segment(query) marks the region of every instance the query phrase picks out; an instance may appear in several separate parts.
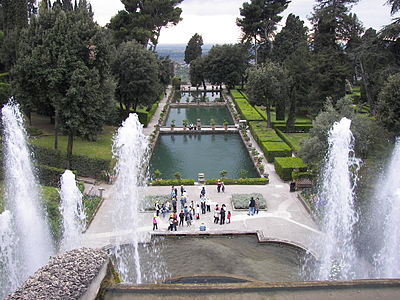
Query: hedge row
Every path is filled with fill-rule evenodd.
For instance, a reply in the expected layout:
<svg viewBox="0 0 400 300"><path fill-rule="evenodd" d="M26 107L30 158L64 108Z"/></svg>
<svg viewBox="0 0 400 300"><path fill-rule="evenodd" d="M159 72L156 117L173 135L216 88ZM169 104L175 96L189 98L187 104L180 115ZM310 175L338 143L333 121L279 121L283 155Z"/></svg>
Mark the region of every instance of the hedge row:
<svg viewBox="0 0 400 300"><path fill-rule="evenodd" d="M79 176L95 178L100 179L104 176L103 174L110 169L111 165L111 160L89 158L89 157L77 155L72 155L71 168L76 171ZM39 165L44 165L60 169L67 169L67 160L66 155L60 151L48 148L32 145L33 151L35 154L35 158Z"/></svg>
<svg viewBox="0 0 400 300"><path fill-rule="evenodd" d="M125 110L121 110L119 106L118 108L119 112L118 117L119 115L119 119L117 123L119 124L127 118L130 113L135 113L138 115L139 122L145 126L143 127L147 127L149 122L150 122L158 107L159 103L160 102L157 102L151 106L153 107L148 111L144 109L139 109L135 112L131 109L129 113Z"/></svg>
<svg viewBox="0 0 400 300"><path fill-rule="evenodd" d="M240 114L242 118L247 120L248 121L262 121L263 119L261 115L255 110L253 106L251 106L247 100L243 98L244 99L233 98L235 99L233 99Z"/></svg>
<svg viewBox="0 0 400 300"><path fill-rule="evenodd" d="M195 181L192 179L171 179L169 180L153 180L151 183L152 186L168 186L189 185L194 185Z"/></svg>
<svg viewBox="0 0 400 300"><path fill-rule="evenodd" d="M245 98L242 93L241 94L238 90L234 89L232 89L231 88L230 93L233 99L236 99Z"/></svg>
<svg viewBox="0 0 400 300"><path fill-rule="evenodd" d="M224 184L225 185L265 185L269 183L269 179L267 178L248 178L234 179L226 178L222 178L220 179L206 179L205 184L207 185L211 185L216 184L218 180L221 180Z"/></svg>
<svg viewBox="0 0 400 300"><path fill-rule="evenodd" d="M304 172L300 171L293 171L292 174L292 179L294 180L302 178L307 178L311 179L313 177L312 173L308 171Z"/></svg>
<svg viewBox="0 0 400 300"><path fill-rule="evenodd" d="M296 123L293 130L291 132L295 133L306 132L306 133L310 131L313 128L313 124L298 124ZM278 129L282 131L286 131L286 124L278 124L274 123L276 124L272 124L272 126L274 129Z"/></svg>
<svg viewBox="0 0 400 300"><path fill-rule="evenodd" d="M60 185L60 179L65 170L66 169L63 169L52 167L45 165L37 165L38 174L39 182L41 185L46 186L59 187Z"/></svg>
<svg viewBox="0 0 400 300"><path fill-rule="evenodd" d="M251 194L232 194L232 203L234 207L234 209L248 209L250 199L251 199L252 196L254 199L259 198L259 209L266 209L266 201L263 195L259 193L253 193Z"/></svg>
<svg viewBox="0 0 400 300"><path fill-rule="evenodd" d="M268 162L273 163L276 157L290 157L292 156L292 152L290 147L285 143L281 141L282 142L263 142L259 145L264 153L266 158Z"/></svg>
<svg viewBox="0 0 400 300"><path fill-rule="evenodd" d="M279 137L293 150L291 151L297 152L298 150L298 149L292 142L288 136L279 129L276 129L276 132Z"/></svg>
<svg viewBox="0 0 400 300"><path fill-rule="evenodd" d="M296 157L276 157L275 160L274 164L276 173L279 175L281 179L285 181L289 181L292 180L292 173L294 169L299 169L299 171L303 172L307 171L307 166L300 158Z"/></svg>
<svg viewBox="0 0 400 300"><path fill-rule="evenodd" d="M251 121L253 122L249 122L250 131L251 131L253 137L254 137L258 144L260 144L263 142L282 142L282 139L276 134L275 130L271 128L267 128L267 122L261 121Z"/></svg>

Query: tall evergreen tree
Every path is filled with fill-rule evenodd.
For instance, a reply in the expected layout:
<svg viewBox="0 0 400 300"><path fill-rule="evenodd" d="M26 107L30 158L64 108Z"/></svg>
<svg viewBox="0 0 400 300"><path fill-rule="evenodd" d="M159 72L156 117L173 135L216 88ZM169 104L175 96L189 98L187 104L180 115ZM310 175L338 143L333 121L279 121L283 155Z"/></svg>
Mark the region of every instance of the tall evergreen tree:
<svg viewBox="0 0 400 300"><path fill-rule="evenodd" d="M259 47L263 48L264 53L269 56L270 55L271 45L276 28L277 23L281 21L282 16L278 15L283 12L291 1L289 0L252 0L249 2L244 2L242 8L240 8L240 12L241 18L237 18L236 24L242 29L242 41L252 42L255 49L255 56L256 64L259 60ZM261 60L265 60L265 56L264 58Z"/></svg>
<svg viewBox="0 0 400 300"><path fill-rule="evenodd" d="M203 41L202 36L196 33L191 37L185 49L185 55L184 60L186 64L190 64L191 62L202 55L202 51Z"/></svg>

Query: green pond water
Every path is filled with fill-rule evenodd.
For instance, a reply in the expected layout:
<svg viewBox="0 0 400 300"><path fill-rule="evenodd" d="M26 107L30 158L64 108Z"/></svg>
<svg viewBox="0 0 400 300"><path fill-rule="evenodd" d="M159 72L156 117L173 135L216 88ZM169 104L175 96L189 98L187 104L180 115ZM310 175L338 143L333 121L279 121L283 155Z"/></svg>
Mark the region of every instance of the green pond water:
<svg viewBox="0 0 400 300"><path fill-rule="evenodd" d="M223 106L224 107L201 107L179 108L171 108L169 112L168 117L166 121L166 126L170 126L172 120L175 120L175 126L183 126L183 120L187 120L191 123L196 124L198 117L203 125L210 125L210 120L214 119L217 125L222 125L225 119L229 124L233 124L233 120L231 116L227 107Z"/></svg>
<svg viewBox="0 0 400 300"><path fill-rule="evenodd" d="M151 175L156 168L161 171L163 179L174 179L174 173L179 172L183 178L191 178L197 180L198 173L205 173L205 178L219 178L221 169L227 171L227 178L240 178L240 171L246 169L248 178L255 178L259 176L239 135L239 134L161 134L156 145L150 162L151 170Z"/></svg>
<svg viewBox="0 0 400 300"><path fill-rule="evenodd" d="M173 100L173 102L178 103L183 103L202 102L212 102L221 101L221 96L220 92L197 92L193 91L193 92L180 92L175 93Z"/></svg>

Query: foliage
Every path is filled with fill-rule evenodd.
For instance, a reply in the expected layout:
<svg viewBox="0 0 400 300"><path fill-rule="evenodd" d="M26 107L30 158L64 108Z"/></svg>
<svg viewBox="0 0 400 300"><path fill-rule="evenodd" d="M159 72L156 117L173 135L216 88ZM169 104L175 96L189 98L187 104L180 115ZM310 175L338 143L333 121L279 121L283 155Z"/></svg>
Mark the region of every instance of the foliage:
<svg viewBox="0 0 400 300"><path fill-rule="evenodd" d="M174 176L178 181L181 180L182 176L179 172L176 172L174 175ZM174 123L171 122L171 128L172 127L176 126L174 125L172 125Z"/></svg>
<svg viewBox="0 0 400 300"><path fill-rule="evenodd" d="M259 145L263 142L282 142L282 139L276 134L275 130L266 127L268 123L264 122L259 122L253 121L255 122L249 122L250 131L257 142Z"/></svg>
<svg viewBox="0 0 400 300"><path fill-rule="evenodd" d="M271 121L270 114L272 105L275 104L277 108L277 120L281 120L284 119L285 111L285 100L288 94L288 78L287 71L277 64L270 62L258 67L254 67L248 70L248 79L247 83L249 99L254 103L265 105L267 112L267 126L271 127Z"/></svg>
<svg viewBox="0 0 400 300"><path fill-rule="evenodd" d="M82 198L85 213L86 217L87 224L90 224L93 219L96 212L102 200L103 199L98 196L94 196L84 195Z"/></svg>
<svg viewBox="0 0 400 300"><path fill-rule="evenodd" d="M156 179L162 178L161 177L162 173L161 172L159 169L157 169L154 171L154 175Z"/></svg>
<svg viewBox="0 0 400 300"><path fill-rule="evenodd" d="M177 25L181 20L182 9L177 6L184 0L122 0L125 10L120 11L113 17L112 17L108 27L112 30L115 42L117 45L124 42L135 40L146 47L148 46L155 53L162 27L163 28L171 25Z"/></svg>
<svg viewBox="0 0 400 300"><path fill-rule="evenodd" d="M65 170L65 169L56 168L54 167L50 167L46 165L37 165L38 174L39 182L41 185L46 186L59 187L60 185L60 179Z"/></svg>
<svg viewBox="0 0 400 300"><path fill-rule="evenodd" d="M151 185L154 186L175 186L184 185L186 186L190 185L194 185L194 180L192 179L173 179L169 180L156 180L151 182Z"/></svg>
<svg viewBox="0 0 400 300"><path fill-rule="evenodd" d="M308 171L306 172L297 171L293 171L292 174L292 179L294 180L302 178L309 178L309 179L313 177L312 173Z"/></svg>
<svg viewBox="0 0 400 300"><path fill-rule="evenodd" d="M247 178L235 179L225 178L221 178L219 179L206 179L205 184L208 185L214 185L219 180L223 181L224 185L265 185L269 183L269 179L267 178Z"/></svg>
<svg viewBox="0 0 400 300"><path fill-rule="evenodd" d="M248 171L243 169L240 170L240 176L239 174L240 178L244 179L247 178Z"/></svg>
<svg viewBox="0 0 400 300"><path fill-rule="evenodd" d="M387 80L379 95L378 99L379 99L377 110L378 110L378 119L388 131L392 132L396 136L400 135L400 77L400 73L390 76Z"/></svg>
<svg viewBox="0 0 400 300"><path fill-rule="evenodd" d="M248 209L250 200L253 196L254 199L259 198L259 209L266 209L266 201L262 194L258 193L252 193L250 194L232 194L232 204L235 210L236 209Z"/></svg>
<svg viewBox="0 0 400 300"><path fill-rule="evenodd" d="M239 112L242 118L247 120L250 121L262 121L263 119L261 115L255 110L253 106L250 105L246 99L234 98L233 101L234 101Z"/></svg>
<svg viewBox="0 0 400 300"><path fill-rule="evenodd" d="M225 44L223 45L216 45L212 47L205 58L205 71L206 69L205 77L214 85L220 85L225 84L229 89L242 82L248 63L248 54L246 46L241 44L235 44L233 45Z"/></svg>
<svg viewBox="0 0 400 300"><path fill-rule="evenodd" d="M273 37L276 26L281 20L283 16L279 16L287 7L290 1L286 0L269 0L265 1L261 0L251 0L250 3L244 1L242 9L240 7L240 14L242 18L238 18L236 22L243 32L242 41L250 41L254 40L254 45L256 49L262 44L266 49L267 54L269 54L271 47L271 41ZM258 60L257 50L256 51L256 65Z"/></svg>
<svg viewBox="0 0 400 300"><path fill-rule="evenodd" d="M191 64L191 62L200 57L201 57L202 53L203 40L201 35L195 33L191 38L188 43L185 50L185 56L184 60L187 64Z"/></svg>
<svg viewBox="0 0 400 300"><path fill-rule="evenodd" d="M226 176L228 172L225 170L221 170L220 172L220 176L223 178L225 178L225 176Z"/></svg>
<svg viewBox="0 0 400 300"><path fill-rule="evenodd" d="M172 85L175 91L176 90L180 90L181 83L181 79L176 77L175 77L173 78L172 79Z"/></svg>
<svg viewBox="0 0 400 300"><path fill-rule="evenodd" d="M286 143L282 142L263 142L259 145L264 153L266 158L269 163L273 162L276 157L288 157L292 156L292 152L291 149Z"/></svg>
<svg viewBox="0 0 400 300"><path fill-rule="evenodd" d="M204 89L206 89L205 78L206 71L206 67L205 63L206 63L205 57L199 57L191 61L190 66L189 74L190 78L190 81L192 85L197 87L203 84Z"/></svg>
<svg viewBox="0 0 400 300"><path fill-rule="evenodd" d="M93 158L87 156L77 155L72 155L71 160L71 169L75 170L79 176L95 178L101 178L102 174L110 169L111 165L111 159L107 159ZM34 151L37 162L41 165L45 165L56 168L61 169L67 169L67 163L68 165L66 154L60 151L49 148L37 146L32 146Z"/></svg>
<svg viewBox="0 0 400 300"><path fill-rule="evenodd" d="M297 152L300 148L300 142L305 139L309 137L309 134L307 133L285 133L280 130L277 128L275 128L275 130L278 136L291 148L293 152Z"/></svg>
<svg viewBox="0 0 400 300"><path fill-rule="evenodd" d="M47 214L51 232L55 240L60 240L61 236L62 216L59 209L60 203L60 196L57 188L53 187L41 186L41 194L44 206Z"/></svg>
<svg viewBox="0 0 400 300"><path fill-rule="evenodd" d="M139 105L146 106L151 106L158 100L162 90L162 86L159 79L159 67L156 56L151 52L138 43L130 40L129 42L123 43L119 46L112 66L113 72L117 79L116 97L119 102L124 104L128 112L132 107L135 112Z"/></svg>
<svg viewBox="0 0 400 300"><path fill-rule="evenodd" d="M287 181L293 180L292 179L292 172L294 169L298 169L303 172L303 171L307 171L307 165L300 159L302 158L294 157L276 157L274 163L275 170L276 172L282 180Z"/></svg>
<svg viewBox="0 0 400 300"><path fill-rule="evenodd" d="M229 92L233 99L242 99L246 97L238 90L236 89L230 89Z"/></svg>

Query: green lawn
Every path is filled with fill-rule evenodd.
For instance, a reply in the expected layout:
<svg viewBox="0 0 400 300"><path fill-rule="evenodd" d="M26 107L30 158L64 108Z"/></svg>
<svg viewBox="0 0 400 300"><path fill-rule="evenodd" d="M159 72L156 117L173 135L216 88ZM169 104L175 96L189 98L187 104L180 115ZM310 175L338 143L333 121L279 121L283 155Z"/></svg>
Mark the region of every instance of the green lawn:
<svg viewBox="0 0 400 300"><path fill-rule="evenodd" d="M309 137L309 133L285 133L285 134L291 141L293 145L296 149L297 152L300 148L300 141L304 139Z"/></svg>
<svg viewBox="0 0 400 300"><path fill-rule="evenodd" d="M296 115L296 123L312 123L312 121L310 118L303 116ZM267 114L264 107L260 106L255 106L256 110L266 119L267 119ZM276 113L275 111L271 111L271 122L277 122L276 119ZM286 113L285 116L285 121L277 121L283 123L287 121L288 117L288 113Z"/></svg>
<svg viewBox="0 0 400 300"><path fill-rule="evenodd" d="M111 160L112 156L111 148L112 146L112 141L113 133L106 133L97 136L97 141L93 142L87 141L77 137L74 139L73 150L73 154L78 155L86 156L91 158ZM54 136L42 136L44 137L32 138L31 137L30 142L34 145L49 148L54 148ZM64 153L66 153L67 149L67 144L68 138L65 136L60 136L58 141L59 145L58 149Z"/></svg>

